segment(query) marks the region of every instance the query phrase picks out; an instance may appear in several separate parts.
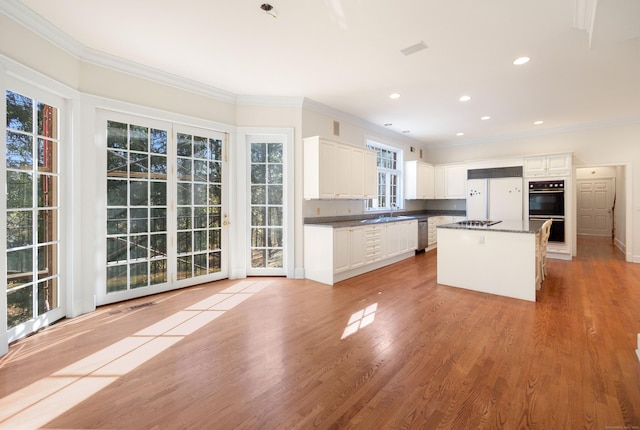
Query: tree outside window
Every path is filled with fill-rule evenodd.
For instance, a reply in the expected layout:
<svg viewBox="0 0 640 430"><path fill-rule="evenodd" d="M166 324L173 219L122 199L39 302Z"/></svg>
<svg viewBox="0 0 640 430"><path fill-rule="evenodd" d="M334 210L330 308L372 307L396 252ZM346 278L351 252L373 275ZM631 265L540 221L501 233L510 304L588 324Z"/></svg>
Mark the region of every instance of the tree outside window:
<svg viewBox="0 0 640 430"><path fill-rule="evenodd" d="M372 141L367 141L367 148L377 151L377 157L378 183L377 185L378 195L376 199L367 199L366 204L367 210L389 210L401 207L402 154L401 150Z"/></svg>

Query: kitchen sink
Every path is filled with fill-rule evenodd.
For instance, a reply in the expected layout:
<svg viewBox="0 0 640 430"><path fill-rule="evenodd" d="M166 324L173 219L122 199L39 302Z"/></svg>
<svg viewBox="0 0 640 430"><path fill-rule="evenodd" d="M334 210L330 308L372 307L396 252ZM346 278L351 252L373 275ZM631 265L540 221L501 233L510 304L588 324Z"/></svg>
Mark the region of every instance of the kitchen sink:
<svg viewBox="0 0 640 430"><path fill-rule="evenodd" d="M383 223L396 221L409 219L413 219L413 217L407 216L394 216L390 217L383 217L370 219L366 219L359 221L362 223Z"/></svg>

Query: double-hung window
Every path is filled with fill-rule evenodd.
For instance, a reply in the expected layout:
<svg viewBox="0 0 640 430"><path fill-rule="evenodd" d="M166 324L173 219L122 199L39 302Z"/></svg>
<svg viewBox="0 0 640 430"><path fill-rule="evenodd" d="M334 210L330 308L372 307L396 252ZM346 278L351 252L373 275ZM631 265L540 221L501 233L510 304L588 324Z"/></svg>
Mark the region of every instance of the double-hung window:
<svg viewBox="0 0 640 430"><path fill-rule="evenodd" d="M385 145L369 140L367 142L367 148L377 151L377 171L378 175L377 192L377 198L366 200L366 208L369 210L381 210L397 208L401 207L402 199L401 193L402 187L402 150Z"/></svg>

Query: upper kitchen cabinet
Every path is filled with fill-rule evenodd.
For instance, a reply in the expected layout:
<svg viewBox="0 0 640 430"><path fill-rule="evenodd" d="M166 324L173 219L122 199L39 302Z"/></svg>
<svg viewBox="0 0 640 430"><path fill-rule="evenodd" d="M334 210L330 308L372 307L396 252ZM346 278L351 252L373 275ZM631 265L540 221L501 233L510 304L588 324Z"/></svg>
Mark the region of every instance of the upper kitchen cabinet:
<svg viewBox="0 0 640 430"><path fill-rule="evenodd" d="M376 153L373 151L333 141L316 136L304 139L304 199L366 199L375 197L377 178Z"/></svg>
<svg viewBox="0 0 640 430"><path fill-rule="evenodd" d="M435 199L466 199L467 169L466 164L449 164L447 165L439 165L435 166Z"/></svg>
<svg viewBox="0 0 640 430"><path fill-rule="evenodd" d="M411 200L418 199L433 199L435 195L434 185L434 167L431 165L420 161L414 160L405 163L405 199Z"/></svg>
<svg viewBox="0 0 640 430"><path fill-rule="evenodd" d="M572 170L572 156L571 152L566 154L558 154L526 157L524 160L525 177L558 177L571 176Z"/></svg>
<svg viewBox="0 0 640 430"><path fill-rule="evenodd" d="M378 191L377 188L378 181L377 158L377 152L370 150L363 150L364 160L364 199L377 198Z"/></svg>

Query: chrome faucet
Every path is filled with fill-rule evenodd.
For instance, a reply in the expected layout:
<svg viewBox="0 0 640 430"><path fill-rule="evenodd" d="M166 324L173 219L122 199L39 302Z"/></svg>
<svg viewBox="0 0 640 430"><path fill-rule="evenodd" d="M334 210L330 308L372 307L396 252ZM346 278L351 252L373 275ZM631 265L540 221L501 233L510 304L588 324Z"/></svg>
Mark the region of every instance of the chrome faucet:
<svg viewBox="0 0 640 430"><path fill-rule="evenodd" d="M398 207L394 204L391 205L390 217L393 217L394 216L394 212L397 208Z"/></svg>

